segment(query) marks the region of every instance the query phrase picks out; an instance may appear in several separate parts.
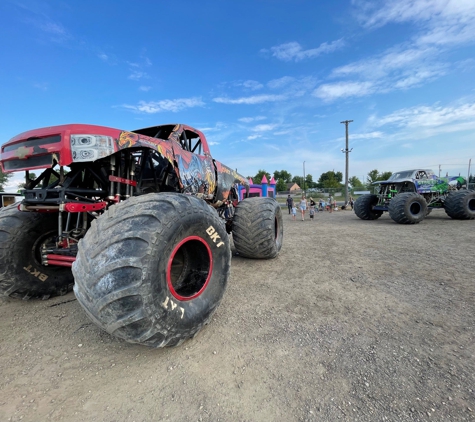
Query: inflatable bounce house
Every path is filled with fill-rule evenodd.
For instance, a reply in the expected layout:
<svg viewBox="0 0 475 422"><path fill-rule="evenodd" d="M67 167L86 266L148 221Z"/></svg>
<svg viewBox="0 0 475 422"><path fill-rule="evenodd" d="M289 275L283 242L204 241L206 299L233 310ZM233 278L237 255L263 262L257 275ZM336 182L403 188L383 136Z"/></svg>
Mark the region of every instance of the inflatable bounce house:
<svg viewBox="0 0 475 422"><path fill-rule="evenodd" d="M276 194L276 183L273 176L269 183L267 179L265 175L264 175L261 181L261 184L254 184L251 178L249 181L250 185L249 192L249 197L270 197L275 198ZM239 186L238 192L240 200L244 199L245 192L245 188L243 186Z"/></svg>

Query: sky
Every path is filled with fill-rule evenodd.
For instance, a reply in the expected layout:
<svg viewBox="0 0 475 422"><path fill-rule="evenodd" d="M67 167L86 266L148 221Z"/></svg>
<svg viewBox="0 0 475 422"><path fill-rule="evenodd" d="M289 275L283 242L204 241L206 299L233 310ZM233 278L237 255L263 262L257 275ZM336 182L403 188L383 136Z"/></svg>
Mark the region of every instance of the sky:
<svg viewBox="0 0 475 422"><path fill-rule="evenodd" d="M315 182L323 172L332 171L345 173L345 120L349 120L349 177L357 176L362 182L373 168L381 172L427 167L442 175L467 175L470 158L475 159L475 0L320 0L165 0L83 0L79 1L41 0L1 0L0 7L2 22L0 29L0 144L24 131L40 127L72 123L94 124L129 130L169 123L184 123L205 132L213 157L245 176L253 176L261 169L271 173L285 169L293 175L311 174ZM8 188L17 190L17 177L10 179Z"/></svg>

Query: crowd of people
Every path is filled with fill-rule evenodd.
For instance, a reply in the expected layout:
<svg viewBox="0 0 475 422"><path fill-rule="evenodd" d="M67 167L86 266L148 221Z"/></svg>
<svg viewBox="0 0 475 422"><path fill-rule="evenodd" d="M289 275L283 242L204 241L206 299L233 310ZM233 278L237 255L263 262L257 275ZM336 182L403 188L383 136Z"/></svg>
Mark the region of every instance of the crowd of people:
<svg viewBox="0 0 475 422"><path fill-rule="evenodd" d="M337 203L333 196L330 194L327 202L324 198L319 198L317 203L311 196L307 202L306 195L302 195L301 199L297 205L291 195L289 194L286 201L288 207L289 215L291 215L292 220L296 220L297 216L297 211L300 211L302 221L306 220L305 219L305 214L308 207L310 220L314 219L316 213L326 211L331 212L339 210ZM353 209L354 201L351 196L347 205L351 210ZM341 208L344 209L345 205Z"/></svg>

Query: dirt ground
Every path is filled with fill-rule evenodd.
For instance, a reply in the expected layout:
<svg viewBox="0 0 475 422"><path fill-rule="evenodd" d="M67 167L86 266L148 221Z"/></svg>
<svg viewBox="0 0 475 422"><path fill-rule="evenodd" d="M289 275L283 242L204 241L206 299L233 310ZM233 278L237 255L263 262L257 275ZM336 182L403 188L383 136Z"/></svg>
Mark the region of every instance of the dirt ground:
<svg viewBox="0 0 475 422"><path fill-rule="evenodd" d="M268 261L247 260L233 255L231 275L224 299L213 319L197 336L177 348L153 349L128 344L102 332L88 320L72 293L46 301L22 301L5 299L0 302L0 421L336 421L475 421L475 261L473 252L475 221L453 221L442 211L435 211L420 225L397 225L386 214L377 221L361 221L350 211L318 213L314 221L292 221L284 210L284 244L279 258Z"/></svg>

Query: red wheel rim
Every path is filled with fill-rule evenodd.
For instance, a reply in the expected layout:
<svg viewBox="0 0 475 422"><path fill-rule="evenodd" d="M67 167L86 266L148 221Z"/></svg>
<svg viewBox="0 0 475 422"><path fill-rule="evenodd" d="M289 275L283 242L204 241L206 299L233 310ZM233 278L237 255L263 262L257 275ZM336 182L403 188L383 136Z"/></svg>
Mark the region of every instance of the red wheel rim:
<svg viewBox="0 0 475 422"><path fill-rule="evenodd" d="M181 301L186 301L191 300L201 295L206 288L212 275L213 261L211 250L205 240L197 236L189 236L178 243L174 248L168 261L166 277L169 290L174 297Z"/></svg>

